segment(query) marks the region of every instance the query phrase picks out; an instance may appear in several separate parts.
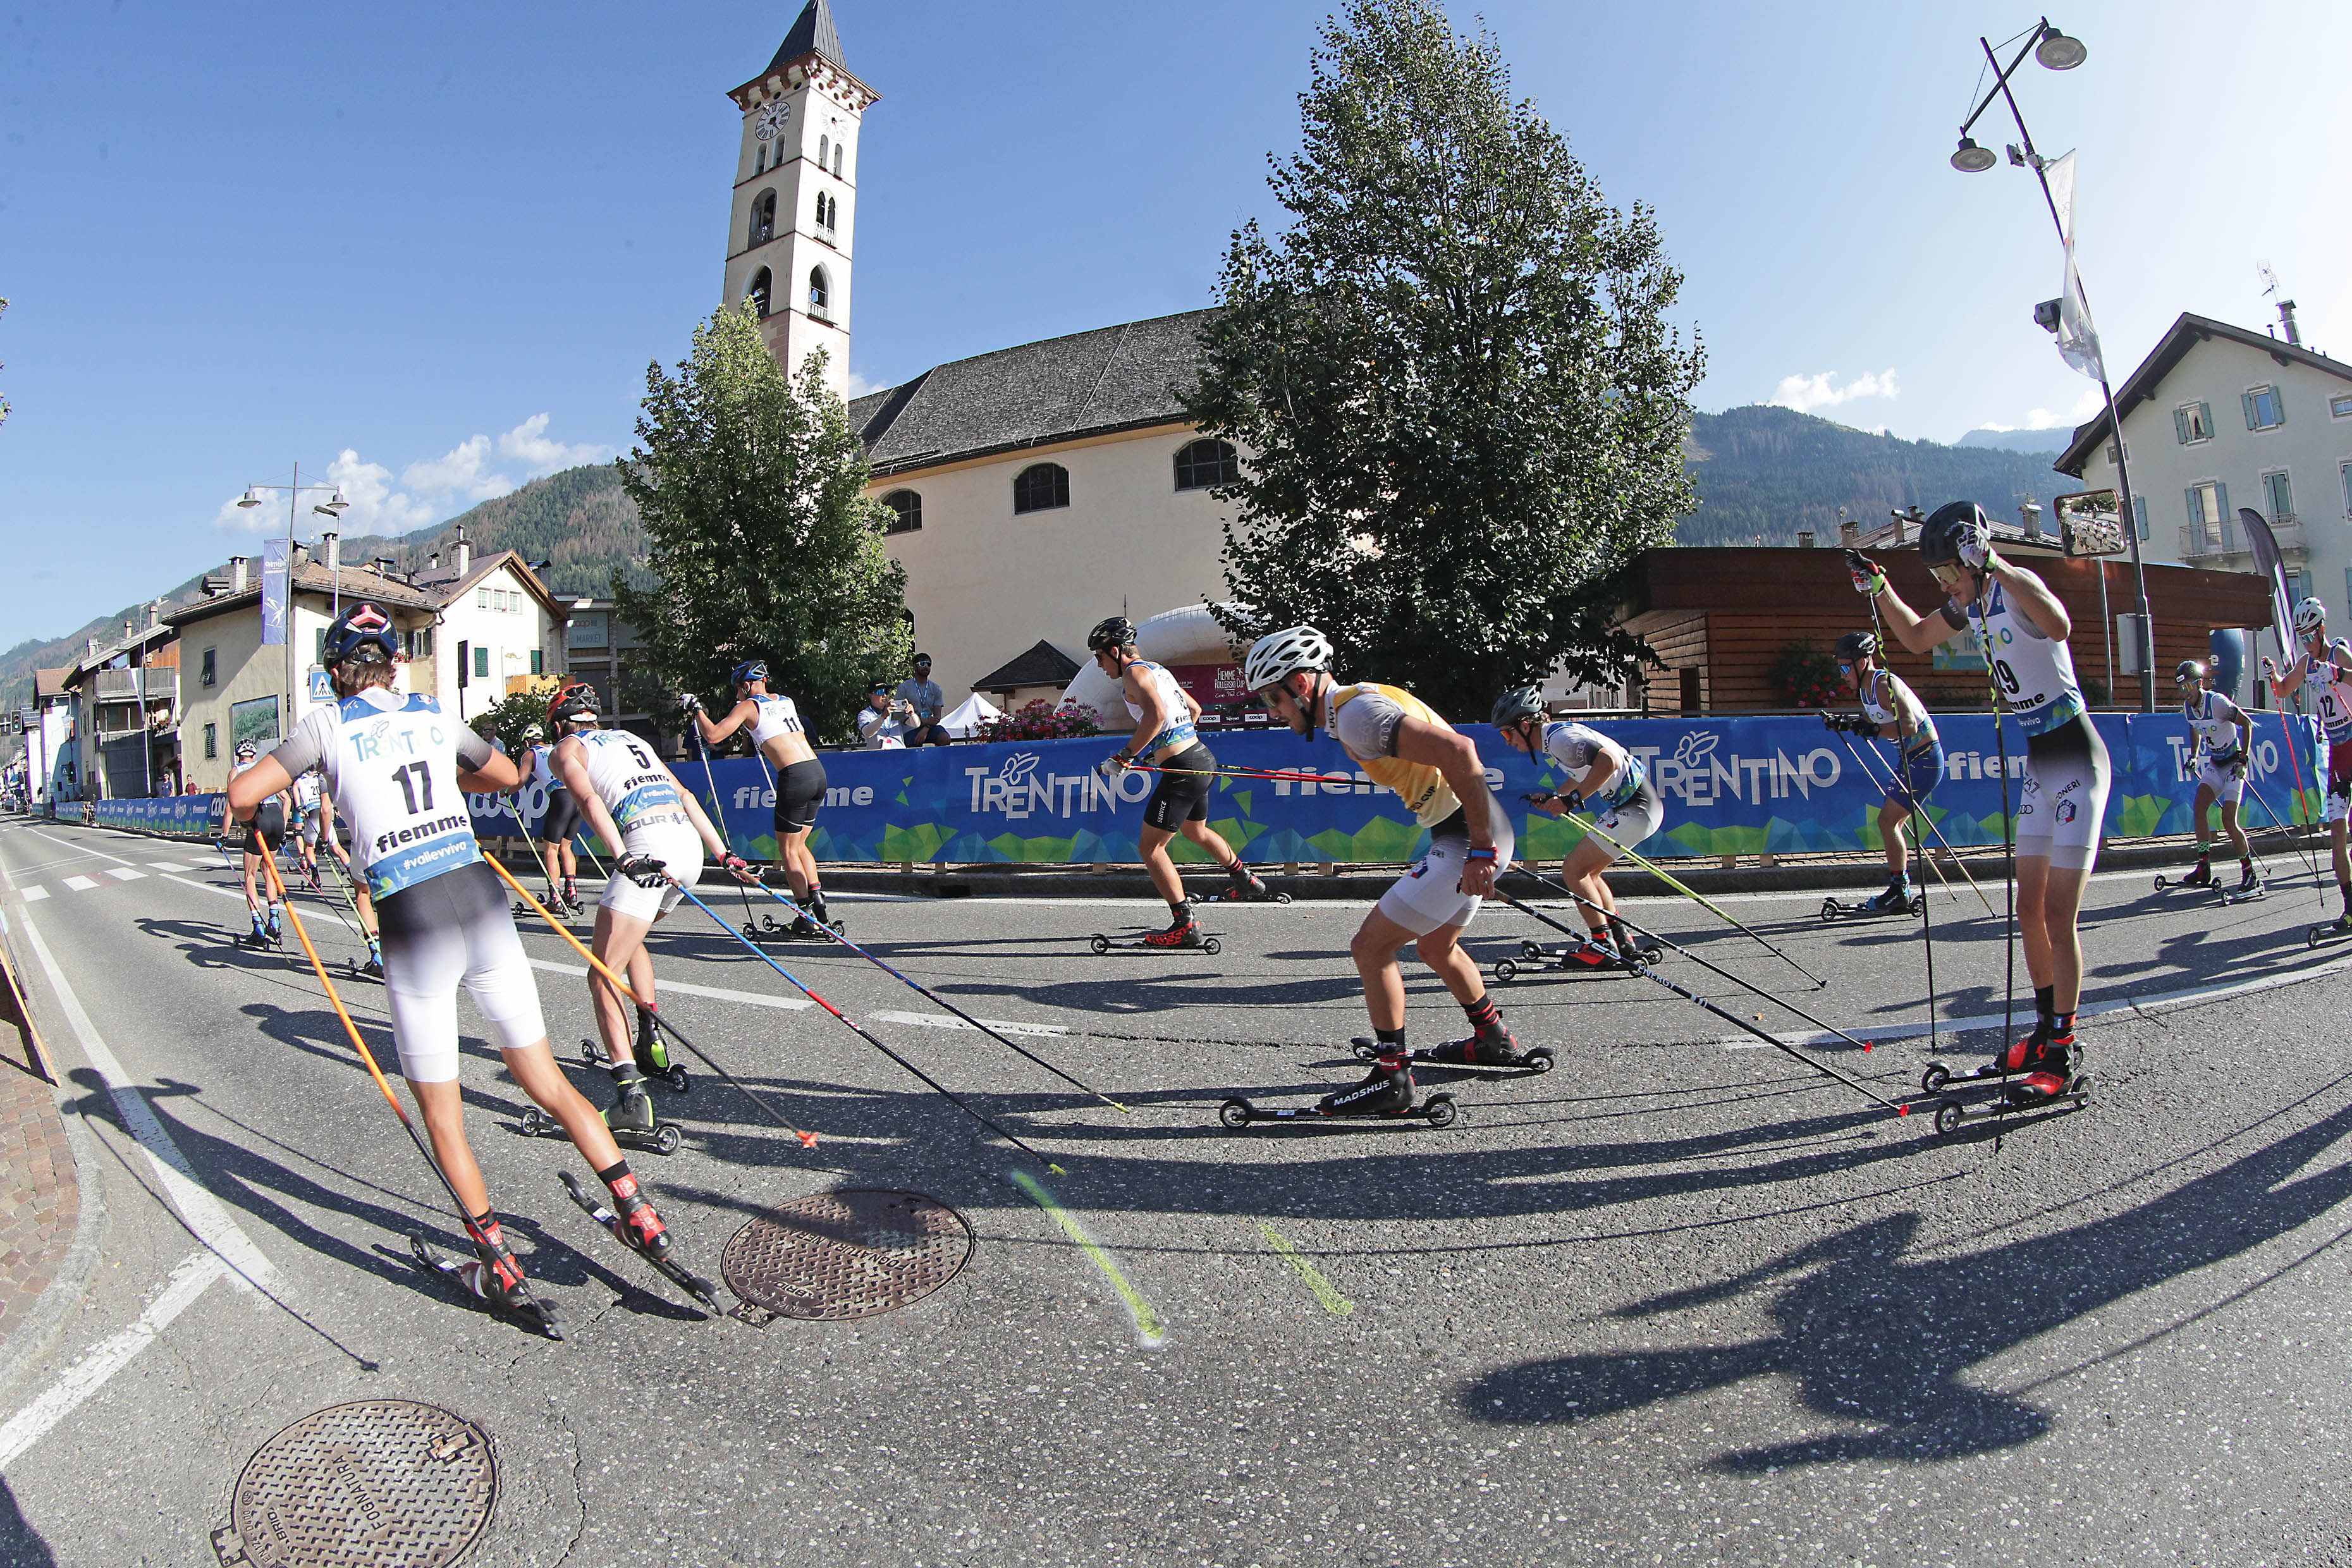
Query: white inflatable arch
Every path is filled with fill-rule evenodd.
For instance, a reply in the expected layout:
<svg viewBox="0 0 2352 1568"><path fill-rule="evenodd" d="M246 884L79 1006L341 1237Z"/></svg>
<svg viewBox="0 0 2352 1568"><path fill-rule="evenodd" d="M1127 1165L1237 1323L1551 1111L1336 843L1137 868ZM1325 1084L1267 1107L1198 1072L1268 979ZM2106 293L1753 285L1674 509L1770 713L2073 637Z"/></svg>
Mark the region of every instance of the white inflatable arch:
<svg viewBox="0 0 2352 1568"><path fill-rule="evenodd" d="M1166 611L1137 623L1137 646L1140 657L1168 666L1234 663L1235 658L1228 636L1205 604L1194 604ZM1062 699L1093 709L1106 732L1131 732L1133 725L1118 682L1103 673L1089 657Z"/></svg>

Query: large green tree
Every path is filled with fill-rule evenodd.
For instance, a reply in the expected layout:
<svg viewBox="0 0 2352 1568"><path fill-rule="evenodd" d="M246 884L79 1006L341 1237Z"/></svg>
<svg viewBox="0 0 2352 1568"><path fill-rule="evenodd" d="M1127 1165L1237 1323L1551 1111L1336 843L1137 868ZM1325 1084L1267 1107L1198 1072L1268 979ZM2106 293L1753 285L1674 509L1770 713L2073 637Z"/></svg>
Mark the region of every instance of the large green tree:
<svg viewBox="0 0 2352 1568"><path fill-rule="evenodd" d="M827 388L821 350L789 378L771 355L750 302L719 311L695 331L690 353L672 375L651 364L634 450L617 462L623 485L641 513L655 586L639 591L615 572L612 586L621 612L644 638L643 662L673 689L724 697L727 669L745 658L767 660L772 689L793 697L820 739L850 740L870 676L904 668L911 645L904 607L905 571L882 548L883 509L865 495L869 468L843 403Z"/></svg>
<svg viewBox="0 0 2352 1568"><path fill-rule="evenodd" d="M1525 101L1516 101L1492 37L1458 38L1431 0L1358 0L1324 28L1302 103L1302 150L1274 164L1269 184L1291 222L1275 237L1252 222L1233 235L1198 383L1185 395L1193 420L1245 452L1241 478L1218 492L1238 507L1225 543L1229 629L1242 637L1303 621L1321 626L1338 647L1343 672L1404 684L1454 719L1482 719L1500 689L1560 667L1603 679L1622 670L1641 650L1611 625L1616 574L1634 552L1670 541L1674 521L1692 505L1681 448L1705 355L1664 320L1682 280L1665 258L1653 213L1609 206L1559 135Z"/></svg>

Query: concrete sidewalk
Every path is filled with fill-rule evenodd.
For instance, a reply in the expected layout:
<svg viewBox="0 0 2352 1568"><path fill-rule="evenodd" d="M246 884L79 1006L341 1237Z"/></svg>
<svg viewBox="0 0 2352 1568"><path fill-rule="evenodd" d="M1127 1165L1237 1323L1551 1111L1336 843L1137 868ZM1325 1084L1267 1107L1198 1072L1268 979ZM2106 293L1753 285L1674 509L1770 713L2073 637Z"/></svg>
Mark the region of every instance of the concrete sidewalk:
<svg viewBox="0 0 2352 1568"><path fill-rule="evenodd" d="M44 1337L34 1310L57 1276L74 1242L83 1206L78 1172L54 1087L47 1080L34 1025L23 1015L24 996L15 973L0 974L0 1378L37 1353L39 1347L18 1342Z"/></svg>

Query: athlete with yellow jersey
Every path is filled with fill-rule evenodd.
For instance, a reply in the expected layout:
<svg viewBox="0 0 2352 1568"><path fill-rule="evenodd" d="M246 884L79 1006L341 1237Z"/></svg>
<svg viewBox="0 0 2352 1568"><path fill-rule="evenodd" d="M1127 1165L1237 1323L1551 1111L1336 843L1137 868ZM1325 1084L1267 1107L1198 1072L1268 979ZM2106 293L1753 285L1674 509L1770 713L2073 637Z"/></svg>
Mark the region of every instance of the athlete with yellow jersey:
<svg viewBox="0 0 2352 1568"><path fill-rule="evenodd" d="M1301 736L1324 727L1373 782L1396 793L1432 837L1428 851L1382 898L1357 931L1349 949L1363 983L1377 1049L1371 1074L1352 1089L1325 1098L1318 1109L1332 1115L1394 1115L1412 1109L1413 1084L1405 1037L1406 997L1398 955L1411 942L1463 1007L1473 1027L1470 1038L1434 1049L1421 1060L1517 1068L1528 1062L1501 1020L1475 963L1460 949L1459 939L1512 858L1516 839L1507 813L1489 787L1475 746L1409 691L1371 682L1341 685L1331 675L1332 645L1315 626L1300 626L1270 634L1255 642L1244 663L1244 683L1275 716Z"/></svg>

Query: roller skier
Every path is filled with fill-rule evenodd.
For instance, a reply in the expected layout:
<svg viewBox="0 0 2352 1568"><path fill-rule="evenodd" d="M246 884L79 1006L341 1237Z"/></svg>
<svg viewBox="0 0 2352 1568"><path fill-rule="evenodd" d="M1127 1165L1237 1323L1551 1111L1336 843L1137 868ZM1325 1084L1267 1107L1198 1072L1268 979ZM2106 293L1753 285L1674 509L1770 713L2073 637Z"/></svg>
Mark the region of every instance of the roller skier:
<svg viewBox="0 0 2352 1568"><path fill-rule="evenodd" d="M1548 722L1541 688L1529 683L1506 691L1492 709L1491 721L1513 748L1552 763L1567 773L1572 786L1564 793L1531 796L1528 808L1556 818L1591 808L1602 835L1589 834L1563 858L1561 880L1587 901L1576 905L1589 931L1584 942L1562 954L1563 967L1588 969L1622 968L1640 945L1615 918L1616 900L1602 873L1624 853L1655 834L1663 824L1664 807L1642 762L1599 731L1577 722Z"/></svg>
<svg viewBox="0 0 2352 1568"><path fill-rule="evenodd" d="M1907 913L1916 898L1909 868L1909 848L1901 828L1939 784L1945 770L1945 755L1933 718L1905 681L1879 663L1880 645L1875 633L1859 631L1844 634L1834 647L1840 670L1859 698L1859 713L1822 712L1825 727L1871 739L1893 739L1899 755L1895 774L1880 808L1878 828L1889 868L1889 887L1864 908L1876 913Z"/></svg>
<svg viewBox="0 0 2352 1568"><path fill-rule="evenodd" d="M1201 708L1162 665L1138 657L1135 625L1122 616L1104 618L1090 633L1087 643L1097 668L1118 682L1136 727L1129 742L1097 765L1097 774L1111 780L1145 759L1162 771L1146 805L1139 841L1141 862L1171 912L1170 927L1143 936L1143 944L1154 947L1200 947L1203 941L1167 844L1179 831L1223 868L1236 892L1245 898L1269 898L1265 883L1244 866L1235 851L1207 823L1207 803L1215 782L1216 759L1196 731Z"/></svg>
<svg viewBox="0 0 2352 1568"><path fill-rule="evenodd" d="M295 802L290 780L256 803L257 809L247 815L250 818L241 858L243 891L253 930L237 939L240 946L275 947L282 931L280 911L274 891L266 886L260 872L262 856L278 854L283 844ZM257 742L249 739L237 742L230 773L231 784L257 766L260 761Z"/></svg>
<svg viewBox="0 0 2352 1568"><path fill-rule="evenodd" d="M572 839L580 828L581 815L577 800L562 780L551 771L550 760L553 748L541 726L534 723L525 729L531 780L541 786L546 805L537 833L541 858L547 881L549 905L562 907L567 914L577 915L582 910L576 888L577 857Z"/></svg>
<svg viewBox="0 0 2352 1568"><path fill-rule="evenodd" d="M2015 839L2017 921L2036 1002L2037 1024L2028 1038L2009 1046L1983 1075L2022 1073L2010 1092L2019 1105L2064 1095L2082 1064L2076 1025L2083 973L2078 910L2094 866L2110 784L2109 754L2090 719L2067 647L2072 624L2065 608L2037 574L2000 558L1993 546L1991 522L1975 504L1958 500L1939 508L1926 522L1917 549L1948 600L1924 616L1914 613L1869 558L1850 551L1847 558L1857 589L1875 601L1896 641L1919 655L1966 634L1977 640L2003 707L2025 733L2027 748Z"/></svg>
<svg viewBox="0 0 2352 1568"><path fill-rule="evenodd" d="M1317 1107L1323 1115L1405 1115L1413 1110L1412 1061L1503 1068L1529 1066L1458 941L1511 859L1516 842L1508 816L1487 785L1475 746L1422 701L1402 689L1367 682L1341 686L1331 674L1332 647L1318 628L1301 626L1268 634L1253 644L1244 663L1245 684L1276 718L1304 737L1323 727L1370 779L1397 794L1432 837L1425 855L1385 893L1353 937L1350 951L1364 987L1377 1052L1372 1069L1361 1083L1324 1098ZM1471 1036L1423 1053L1407 1052L1405 992L1398 957L1408 942L1440 977L1470 1020Z"/></svg>
<svg viewBox="0 0 2352 1568"><path fill-rule="evenodd" d="M562 1124L611 1194L616 1238L650 1258L667 1257L670 1237L593 1107L565 1079L549 1047L535 984L499 882L481 858L463 792L510 790L521 782L514 763L444 713L431 697L394 693L395 638L389 616L372 603L353 605L327 629L322 656L339 700L306 714L285 744L229 781L231 814L247 821L299 773L317 765L352 824L356 868L372 892L384 935L385 988L402 1072L424 1121L436 1162L463 1205L475 1261L451 1265L412 1238L420 1261L489 1306L520 1314L530 1309L522 1268L509 1249L464 1130L456 994L462 981L499 1042L506 1068L531 1100Z"/></svg>
<svg viewBox="0 0 2352 1568"><path fill-rule="evenodd" d="M746 724L751 725L751 741L774 774L775 801L772 819L777 862L782 869L796 902L823 924L831 924L817 863L807 843L825 798L827 776L808 739L805 725L792 699L767 691L768 665L757 659L738 664L730 674L736 701L724 718L714 721L704 712L699 698L689 692L680 700L705 747L716 746ZM787 929L787 934L805 938L822 935L802 916Z"/></svg>
<svg viewBox="0 0 2352 1568"><path fill-rule="evenodd" d="M560 690L548 706L548 726L557 737L549 766L614 856L614 869L599 900L591 951L608 970L624 975L635 1000L634 1036L628 999L592 966L587 984L616 1095L604 1118L616 1135L650 1141L660 1130L644 1083L648 1074L668 1074L671 1065L653 1016L656 1002L652 963L643 942L653 923L667 915L701 875L705 852L744 882L756 881L743 858L733 854L696 801L643 740L628 733L601 730L593 688L579 683Z"/></svg>
<svg viewBox="0 0 2352 1568"><path fill-rule="evenodd" d="M2179 879L2182 886L2213 886L2216 880L2210 864L2211 846L2207 828L2209 812L2218 800L2222 831L2238 853L2242 874L2235 891L2242 896L2260 890L2260 880L2240 816L2251 751L2252 718L2224 695L2210 689L2208 668L2199 660L2183 660L2176 667L2176 687L2184 697L2183 711L2195 745L2189 767L2198 783L2193 809L2199 853L2193 868Z"/></svg>
<svg viewBox="0 0 2352 1568"><path fill-rule="evenodd" d="M307 798L312 803L302 826L306 842L315 835L315 847L324 849L341 868L341 887L347 894L369 952L362 972L380 981L383 973L379 931L372 900L362 880L353 875L349 852L340 841L337 813L334 802L320 771L314 768L297 780L298 800ZM312 785L309 797L302 796L299 786L307 779ZM316 865L315 848L311 863Z"/></svg>
<svg viewBox="0 0 2352 1568"><path fill-rule="evenodd" d="M2327 742L2326 797L2322 816L2329 830L2333 868L2342 898L2342 911L2336 921L2314 929L2314 938L2352 935L2352 853L2347 853L2347 819L2352 819L2352 642L2328 638L2326 607L2317 597L2305 597L2294 611L2294 629L2305 647L2283 674L2267 656L2262 661L2262 670L2280 700L2289 699L2308 685L2315 693L2315 706Z"/></svg>
<svg viewBox="0 0 2352 1568"><path fill-rule="evenodd" d="M317 863L317 850L320 835L321 785L316 770L307 771L294 780L291 787L298 866L313 891L323 893Z"/></svg>

